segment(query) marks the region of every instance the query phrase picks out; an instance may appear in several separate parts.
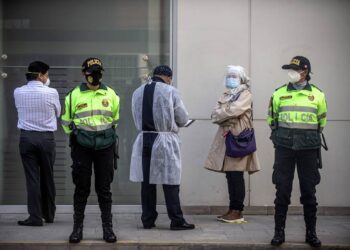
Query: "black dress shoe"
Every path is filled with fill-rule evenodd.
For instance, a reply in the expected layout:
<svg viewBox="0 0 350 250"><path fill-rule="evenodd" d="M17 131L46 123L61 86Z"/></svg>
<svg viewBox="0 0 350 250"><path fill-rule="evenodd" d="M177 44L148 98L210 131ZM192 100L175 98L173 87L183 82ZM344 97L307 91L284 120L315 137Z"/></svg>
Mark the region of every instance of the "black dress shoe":
<svg viewBox="0 0 350 250"><path fill-rule="evenodd" d="M285 234L284 229L275 229L275 233L273 239L271 241L271 245L274 246L279 246L283 243L285 242Z"/></svg>
<svg viewBox="0 0 350 250"><path fill-rule="evenodd" d="M182 223L184 224L175 225L171 225L170 228L170 230L190 230L195 228L195 225L194 224L190 224L186 222Z"/></svg>
<svg viewBox="0 0 350 250"><path fill-rule="evenodd" d="M30 219L25 219L27 220L19 221L18 220L18 225L27 226L43 226L43 222L39 220L38 221Z"/></svg>
<svg viewBox="0 0 350 250"><path fill-rule="evenodd" d="M143 228L146 229L151 229L156 227L156 225L154 224L150 224L152 225L143 225Z"/></svg>
<svg viewBox="0 0 350 250"><path fill-rule="evenodd" d="M322 243L321 242L318 238L316 233L315 230L307 230L306 235L306 237L305 242L309 244L311 246L317 248L321 247Z"/></svg>

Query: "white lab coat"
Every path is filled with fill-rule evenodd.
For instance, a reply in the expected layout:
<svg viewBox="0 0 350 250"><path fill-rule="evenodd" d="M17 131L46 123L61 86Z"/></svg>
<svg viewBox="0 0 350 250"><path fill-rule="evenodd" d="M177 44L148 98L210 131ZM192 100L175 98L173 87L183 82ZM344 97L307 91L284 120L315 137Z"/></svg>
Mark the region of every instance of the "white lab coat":
<svg viewBox="0 0 350 250"><path fill-rule="evenodd" d="M158 184L179 185L181 180L181 167L180 140L178 134L179 128L185 125L188 120L188 113L184 105L176 88L161 82L157 82L155 87L153 101L153 117L156 130L158 135L153 145L150 166L150 175L149 184ZM131 157L130 176L130 180L134 182L143 182L142 162L143 140L143 133L150 133L142 130L142 108L144 88L147 83L142 85L134 91L132 98L132 111L135 125L139 133L134 143Z"/></svg>

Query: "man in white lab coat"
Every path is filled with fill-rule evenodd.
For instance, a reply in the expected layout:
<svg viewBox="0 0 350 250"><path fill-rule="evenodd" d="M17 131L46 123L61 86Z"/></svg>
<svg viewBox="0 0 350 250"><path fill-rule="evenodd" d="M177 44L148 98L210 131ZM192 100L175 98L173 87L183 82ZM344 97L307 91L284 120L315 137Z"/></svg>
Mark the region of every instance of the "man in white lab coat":
<svg viewBox="0 0 350 250"><path fill-rule="evenodd" d="M172 70L167 65L159 65L154 70L152 80L142 85L133 93L132 102L132 109L135 126L140 132L134 143L131 161L130 180L136 182L142 182L141 191L142 213L141 219L146 230L155 227L155 221L158 215L156 208L156 184L162 184L164 192L168 215L171 221L170 230L186 230L195 228L194 224L188 224L184 219L180 204L179 195L179 188L181 176L181 161L179 139L178 133L179 127L183 127L188 120L188 113L182 101L176 88L171 86L172 76Z"/></svg>

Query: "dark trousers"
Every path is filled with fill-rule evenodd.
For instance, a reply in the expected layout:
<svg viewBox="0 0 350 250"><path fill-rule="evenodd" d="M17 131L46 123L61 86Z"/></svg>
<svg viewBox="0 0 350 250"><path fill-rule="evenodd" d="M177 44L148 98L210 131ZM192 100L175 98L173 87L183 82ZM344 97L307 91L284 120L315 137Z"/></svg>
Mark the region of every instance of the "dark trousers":
<svg viewBox="0 0 350 250"><path fill-rule="evenodd" d="M156 184L149 184L151 153L153 144L158 134L149 134L143 134L143 157L142 161L143 169L143 181L141 185L141 192L142 214L141 218L143 225L148 226L152 226L157 218L158 214L156 210L156 194L157 196ZM163 184L163 188L168 216L171 221L171 225L176 226L184 223L185 222L181 208L180 204L179 193L179 185L167 185Z"/></svg>
<svg viewBox="0 0 350 250"><path fill-rule="evenodd" d="M114 156L113 145L105 149L97 150L90 149L83 147L76 143L72 147L71 157L73 161L72 170L72 178L75 185L74 200L74 223L82 223L84 218L84 213L88 197L90 193L92 170L92 165L94 166L95 182L95 190L98 197L98 201L101 212L102 223L110 223L112 220L111 208L112 204L112 195L110 190L110 186L113 180L114 174Z"/></svg>
<svg viewBox="0 0 350 250"><path fill-rule="evenodd" d="M230 172L226 172L226 176L227 180L230 203L229 207L230 209L231 210L236 210L243 211L244 206L245 192L244 172L238 171L228 171Z"/></svg>
<svg viewBox="0 0 350 250"><path fill-rule="evenodd" d="M19 148L26 179L28 212L31 220L42 220L43 217L47 220L54 220L55 212L56 208L55 203L55 197L56 193L53 174L53 168L55 160L56 150L55 140L53 132L45 132L27 131L21 130Z"/></svg>
<svg viewBox="0 0 350 250"><path fill-rule="evenodd" d="M297 166L297 171L299 179L300 189L301 192L300 203L303 204L305 222L307 227L313 229L316 223L317 202L315 194L316 194L316 186L320 181L320 176L318 168L318 149L306 150L299 150L297 151L282 147L276 147L275 152L275 160L272 180L276 187L275 210L275 220L284 228L284 222L290 201L295 170L295 166Z"/></svg>

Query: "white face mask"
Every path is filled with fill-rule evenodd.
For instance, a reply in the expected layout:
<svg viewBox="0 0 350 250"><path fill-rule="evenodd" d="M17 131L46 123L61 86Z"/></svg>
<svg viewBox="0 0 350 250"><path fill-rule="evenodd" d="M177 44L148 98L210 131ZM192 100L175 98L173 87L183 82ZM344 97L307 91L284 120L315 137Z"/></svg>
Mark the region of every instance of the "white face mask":
<svg viewBox="0 0 350 250"><path fill-rule="evenodd" d="M301 78L301 77L300 73L294 70L288 70L288 76L289 82L294 83L298 82Z"/></svg>
<svg viewBox="0 0 350 250"><path fill-rule="evenodd" d="M50 84L50 78L47 78L46 83L45 81L44 86L49 86Z"/></svg>

